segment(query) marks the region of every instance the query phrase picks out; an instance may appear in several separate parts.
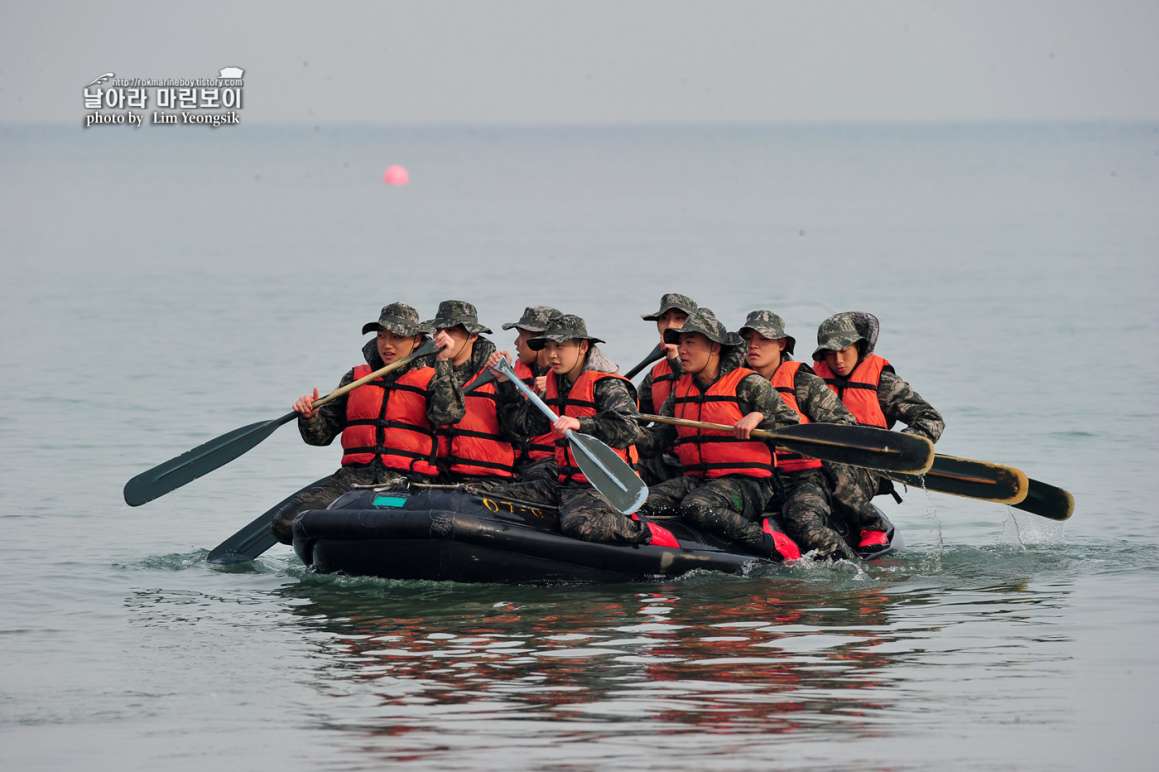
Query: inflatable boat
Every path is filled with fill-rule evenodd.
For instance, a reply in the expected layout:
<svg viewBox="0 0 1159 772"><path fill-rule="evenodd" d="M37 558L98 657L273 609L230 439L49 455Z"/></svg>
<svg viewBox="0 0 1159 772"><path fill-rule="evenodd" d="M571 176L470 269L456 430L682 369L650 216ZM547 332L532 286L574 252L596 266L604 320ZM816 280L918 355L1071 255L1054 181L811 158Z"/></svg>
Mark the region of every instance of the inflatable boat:
<svg viewBox="0 0 1159 772"><path fill-rule="evenodd" d="M542 583L573 581L629 581L678 576L696 570L741 574L760 564L770 564L800 558L800 551L771 516L765 526L777 553L773 558L745 551L743 547L696 530L674 518L646 518L654 535L647 545L616 545L587 542L561 535L556 508L472 491L460 485L411 484L405 489L359 489L340 496L326 510L309 510L298 516L293 527L293 547L302 561L317 572L411 580L446 580L466 582ZM880 557L895 546L893 525L888 526L888 544L860 554L865 558Z"/></svg>

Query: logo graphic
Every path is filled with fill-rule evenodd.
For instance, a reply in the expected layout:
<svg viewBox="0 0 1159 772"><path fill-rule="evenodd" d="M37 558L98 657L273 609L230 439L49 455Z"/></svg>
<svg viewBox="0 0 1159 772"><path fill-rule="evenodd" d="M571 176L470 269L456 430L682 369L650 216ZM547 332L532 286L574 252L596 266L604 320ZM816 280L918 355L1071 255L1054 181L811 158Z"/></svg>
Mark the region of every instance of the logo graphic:
<svg viewBox="0 0 1159 772"><path fill-rule="evenodd" d="M216 77L181 78L118 78L114 72L106 72L86 84L83 89L84 118L82 124L85 128L108 125L120 125L138 128L147 123L154 125L200 125L215 128L240 124L240 111L243 106L245 68L237 66L220 67ZM151 103L156 109L146 112Z"/></svg>

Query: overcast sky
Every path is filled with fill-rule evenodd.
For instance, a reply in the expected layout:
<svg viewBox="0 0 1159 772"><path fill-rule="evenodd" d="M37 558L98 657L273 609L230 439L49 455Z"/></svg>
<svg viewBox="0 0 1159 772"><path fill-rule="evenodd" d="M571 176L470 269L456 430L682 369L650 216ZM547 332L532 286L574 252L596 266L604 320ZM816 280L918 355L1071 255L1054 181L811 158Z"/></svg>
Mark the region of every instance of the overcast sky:
<svg viewBox="0 0 1159 772"><path fill-rule="evenodd" d="M247 68L245 122L540 123L1023 120L1159 120L1159 1L1124 2L659 2L398 2L293 4L265 0L248 3L205 2L178 7L160 3L5 3L0 30L0 97L5 121L80 121L82 86L108 70L120 77L207 77L226 64Z"/></svg>

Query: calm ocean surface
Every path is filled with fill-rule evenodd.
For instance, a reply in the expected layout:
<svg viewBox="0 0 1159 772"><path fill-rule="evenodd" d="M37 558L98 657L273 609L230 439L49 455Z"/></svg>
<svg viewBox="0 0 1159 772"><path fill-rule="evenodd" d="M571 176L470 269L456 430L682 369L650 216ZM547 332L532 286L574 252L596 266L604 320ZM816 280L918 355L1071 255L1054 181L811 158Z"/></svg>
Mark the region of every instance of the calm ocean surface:
<svg viewBox="0 0 1159 772"><path fill-rule="evenodd" d="M1159 546L1155 518L1159 375L1159 126L702 127L605 129L284 129L245 126L221 130L0 127L0 361L8 398L0 420L0 769L377 769L389 764L458 769L531 768L1153 769L1159 738L1153 693L1159 681ZM358 358L361 325L390 300L407 300L429 316L441 298L469 298L494 330L533 302L583 314L613 360L630 367L654 344L654 328L640 319L666 290L687 291L735 328L753 307L778 309L807 356L819 321L836 310L873 310L884 325L878 348L948 420L940 451L1012 464L1075 493L1078 511L1065 526L1003 507L910 490L903 505L884 504L909 546L881 564L781 568L746 578L704 575L655 584L525 587L388 582L312 575L281 545L245 571L209 569L205 552L290 491L336 468L338 450L305 447L289 426L231 465L139 509L124 506L120 488L129 477L234 426L280 415L308 387L330 388ZM380 182L386 164L406 164L413 184L397 190Z"/></svg>

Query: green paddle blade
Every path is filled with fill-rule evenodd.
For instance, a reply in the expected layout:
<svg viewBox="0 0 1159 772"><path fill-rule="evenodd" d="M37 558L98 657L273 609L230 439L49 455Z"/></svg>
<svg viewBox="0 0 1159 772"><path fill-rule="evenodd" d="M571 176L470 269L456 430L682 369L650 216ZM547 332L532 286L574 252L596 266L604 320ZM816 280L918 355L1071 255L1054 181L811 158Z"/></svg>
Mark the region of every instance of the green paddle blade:
<svg viewBox="0 0 1159 772"><path fill-rule="evenodd" d="M281 426L297 417L297 413L291 412L279 418L251 424L226 433L133 477L124 487L123 493L126 503L131 506L138 506L176 489L226 464L242 455L260 443Z"/></svg>
<svg viewBox="0 0 1159 772"><path fill-rule="evenodd" d="M1027 497L1020 503L1014 504L1015 508L1040 516L1059 521L1065 521L1073 514L1075 503L1074 496L1064 489L1030 478Z"/></svg>
<svg viewBox="0 0 1159 772"><path fill-rule="evenodd" d="M596 438L589 435L568 431L567 437L579 467L590 483L609 503L616 510L624 514L635 513L648 497L648 487L628 464L608 446Z"/></svg>
<svg viewBox="0 0 1159 772"><path fill-rule="evenodd" d="M966 458L937 454L931 468L922 476L893 473L889 476L894 479L916 487L924 486L928 490L965 497L1013 505L1023 501L1027 497L1028 481L1025 473L1014 467Z"/></svg>
<svg viewBox="0 0 1159 772"><path fill-rule="evenodd" d="M774 432L754 432L752 436L771 436L781 447L823 460L891 472L922 474L932 466L934 455L933 444L924 437L865 426L854 426L819 423L810 423L784 427Z"/></svg>
<svg viewBox="0 0 1159 772"><path fill-rule="evenodd" d="M208 564L229 565L254 560L276 544L277 540L271 529L272 522L278 511L278 506L259 516L212 550L207 557Z"/></svg>

